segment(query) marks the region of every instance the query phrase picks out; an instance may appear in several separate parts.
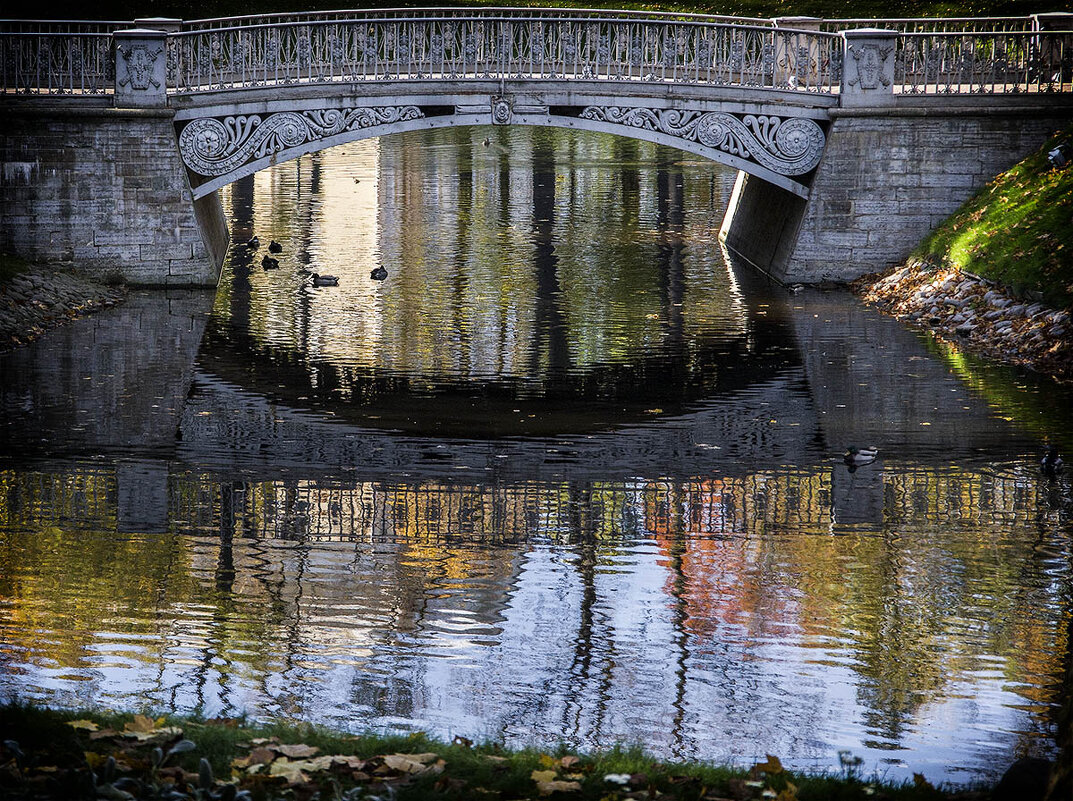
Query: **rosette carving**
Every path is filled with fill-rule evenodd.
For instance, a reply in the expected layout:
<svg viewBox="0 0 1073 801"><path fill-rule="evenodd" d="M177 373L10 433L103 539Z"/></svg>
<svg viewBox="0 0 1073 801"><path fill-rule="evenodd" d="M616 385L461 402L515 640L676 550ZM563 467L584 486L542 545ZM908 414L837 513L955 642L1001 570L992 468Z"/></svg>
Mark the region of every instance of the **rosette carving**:
<svg viewBox="0 0 1073 801"><path fill-rule="evenodd" d="M179 147L184 162L191 171L203 176L220 176L236 170L247 162L345 132L424 117L422 110L415 106L385 106L274 113L263 117L259 115L239 115L220 118L210 117L194 119L184 127L179 137Z"/></svg>
<svg viewBox="0 0 1073 801"><path fill-rule="evenodd" d="M807 118L784 119L773 115L735 115L723 112L704 112L693 110L636 108L613 106L589 106L582 111L581 118L654 131L699 144L750 160L781 175L792 176L807 174L818 165L825 145L825 135L817 122Z"/></svg>

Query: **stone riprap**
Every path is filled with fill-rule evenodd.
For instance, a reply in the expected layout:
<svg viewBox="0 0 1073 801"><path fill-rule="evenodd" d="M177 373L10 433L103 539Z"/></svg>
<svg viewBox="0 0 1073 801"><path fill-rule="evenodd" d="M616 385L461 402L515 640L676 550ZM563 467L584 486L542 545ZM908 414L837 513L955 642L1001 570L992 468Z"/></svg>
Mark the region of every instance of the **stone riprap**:
<svg viewBox="0 0 1073 801"><path fill-rule="evenodd" d="M123 287L104 285L80 276L55 271L33 270L20 274L0 285L0 351L6 351L30 343L46 331L70 320L119 303L127 293Z"/></svg>
<svg viewBox="0 0 1073 801"><path fill-rule="evenodd" d="M1024 366L1062 381L1073 381L1073 327L1069 310L1053 309L1038 301L1020 299L997 283L951 268L937 268L924 260L911 260L904 265L881 276L869 276L854 284L862 298L896 317L930 329L940 336L966 349L1003 361Z"/></svg>

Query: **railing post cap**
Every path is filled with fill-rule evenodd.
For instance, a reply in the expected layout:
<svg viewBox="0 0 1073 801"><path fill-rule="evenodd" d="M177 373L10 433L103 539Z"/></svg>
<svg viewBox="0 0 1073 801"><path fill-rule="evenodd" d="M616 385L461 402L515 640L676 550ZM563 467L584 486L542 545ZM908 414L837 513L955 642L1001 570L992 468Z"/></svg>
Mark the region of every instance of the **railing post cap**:
<svg viewBox="0 0 1073 801"><path fill-rule="evenodd" d="M889 29L875 28L857 28L842 31L841 34L846 38L877 38L894 37L898 36L898 31Z"/></svg>
<svg viewBox="0 0 1073 801"><path fill-rule="evenodd" d="M138 18L133 21L137 29L143 29L160 30L171 33L181 30L183 24L183 20L178 18L162 17L151 17L147 18Z"/></svg>
<svg viewBox="0 0 1073 801"><path fill-rule="evenodd" d="M132 28L130 29L123 29L114 31L113 36L120 38L128 38L132 39L141 38L162 38L168 35L166 31L157 29L139 28Z"/></svg>

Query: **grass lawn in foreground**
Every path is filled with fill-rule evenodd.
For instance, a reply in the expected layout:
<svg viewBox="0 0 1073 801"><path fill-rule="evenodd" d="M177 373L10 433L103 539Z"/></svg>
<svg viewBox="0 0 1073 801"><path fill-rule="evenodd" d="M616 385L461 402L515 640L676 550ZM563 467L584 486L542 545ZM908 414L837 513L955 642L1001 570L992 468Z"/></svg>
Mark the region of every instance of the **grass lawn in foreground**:
<svg viewBox="0 0 1073 801"><path fill-rule="evenodd" d="M698 763L676 764L656 761L638 749L624 748L596 754L581 754L567 749L510 751L494 744L474 744L460 737L452 743L437 742L421 734L406 736L350 735L301 724L252 725L236 719L208 720L83 711L61 711L16 704L0 706L0 798L218 799L225 801L269 799L370 799L521 799L540 798L612 801L656 798L681 801L775 799L786 801L814 799L983 799L986 792L938 790L922 779L904 784L887 784L859 774L859 761L845 754L841 775L808 776L785 771L776 757L770 756L748 771Z"/></svg>

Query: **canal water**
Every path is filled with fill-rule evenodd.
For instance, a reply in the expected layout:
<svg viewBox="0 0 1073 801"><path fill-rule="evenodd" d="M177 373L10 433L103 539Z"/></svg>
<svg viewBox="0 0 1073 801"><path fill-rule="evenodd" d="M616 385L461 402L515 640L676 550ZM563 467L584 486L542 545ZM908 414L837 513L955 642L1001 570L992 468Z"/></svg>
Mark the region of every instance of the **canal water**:
<svg viewBox="0 0 1073 801"><path fill-rule="evenodd" d="M609 136L517 128L472 128L401 135L351 144L271 168L222 192L234 236L218 292L134 292L122 306L69 325L0 360L0 700L307 720L352 730L411 731L542 747L640 743L658 756L749 764L770 752L797 769L838 771L859 757L864 776L956 782L993 778L1021 754L1051 755L1073 612L1070 479L1041 476L1038 459L1047 441L1073 451L1073 396L1052 383L970 358L861 305L847 293L774 287L725 255L716 239L734 173L682 153ZM876 461L850 470L841 458L848 446L878 447ZM262 268L270 241L279 242L278 269ZM336 275L339 286L313 286L309 272Z"/></svg>

